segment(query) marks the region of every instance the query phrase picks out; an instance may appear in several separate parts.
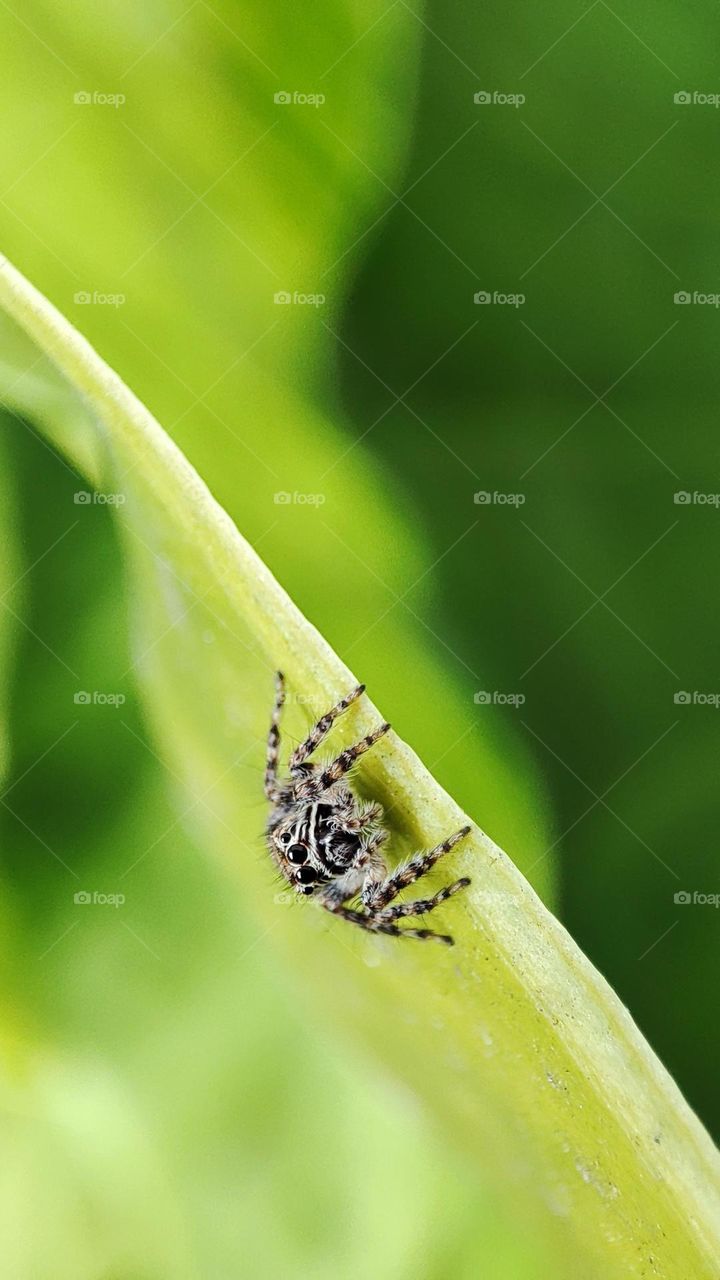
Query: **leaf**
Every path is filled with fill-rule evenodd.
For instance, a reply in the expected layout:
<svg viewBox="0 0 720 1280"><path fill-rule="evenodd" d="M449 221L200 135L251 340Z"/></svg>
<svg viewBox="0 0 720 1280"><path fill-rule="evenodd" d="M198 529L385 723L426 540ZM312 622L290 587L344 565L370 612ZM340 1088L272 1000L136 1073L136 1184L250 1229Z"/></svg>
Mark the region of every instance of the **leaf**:
<svg viewBox="0 0 720 1280"><path fill-rule="evenodd" d="M304 705L327 707L355 678L293 604L152 416L59 313L5 260L0 271L0 299L8 312L88 402L96 417L103 480L126 500L117 507L128 550L147 697L161 750L183 777L209 850L224 857L238 887L275 943L291 983L326 1021L368 1045L433 1107L448 1132L513 1200L517 1220L555 1252L555 1274L612 1277L647 1275L699 1280L717 1274L719 1164L714 1147L615 996L501 850L477 827L436 881L467 872L474 883L442 917L457 937L455 951L364 936L314 910L274 902L268 867L258 855L259 774L238 768L241 762L261 768L273 669L286 670L291 694L287 728L302 733ZM361 787L388 805L396 855L432 842L461 825L465 816L401 739L392 733L362 763ZM345 743L375 725L380 713L364 699L337 732Z"/></svg>

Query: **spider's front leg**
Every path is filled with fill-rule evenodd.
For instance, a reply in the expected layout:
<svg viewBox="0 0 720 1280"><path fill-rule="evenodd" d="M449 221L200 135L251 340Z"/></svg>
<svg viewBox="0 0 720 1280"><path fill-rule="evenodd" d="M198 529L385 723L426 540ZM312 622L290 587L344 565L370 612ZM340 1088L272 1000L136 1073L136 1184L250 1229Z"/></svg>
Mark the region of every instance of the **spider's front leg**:
<svg viewBox="0 0 720 1280"><path fill-rule="evenodd" d="M300 779L295 785L295 795L302 800L319 799L329 791L350 771L356 760L371 748L392 727L387 723L383 723L357 743L343 751L337 758L324 768L318 765L299 764L295 766L295 773Z"/></svg>
<svg viewBox="0 0 720 1280"><path fill-rule="evenodd" d="M389 723L385 722L352 746L341 752L333 762L320 772L319 783L322 789L326 790L342 779L350 770L356 761L389 731L391 727Z"/></svg>
<svg viewBox="0 0 720 1280"><path fill-rule="evenodd" d="M365 689L365 685L360 684L322 716L312 728L306 738L293 752L289 761L289 767L291 774L299 771L307 758L320 744L325 738L336 719L346 712L353 703L361 696Z"/></svg>

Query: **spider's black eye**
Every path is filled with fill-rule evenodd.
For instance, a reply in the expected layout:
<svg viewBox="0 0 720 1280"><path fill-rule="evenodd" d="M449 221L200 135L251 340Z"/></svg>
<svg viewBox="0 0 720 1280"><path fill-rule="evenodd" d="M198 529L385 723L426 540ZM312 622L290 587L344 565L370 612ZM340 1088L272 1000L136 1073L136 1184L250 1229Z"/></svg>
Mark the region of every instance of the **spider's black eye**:
<svg viewBox="0 0 720 1280"><path fill-rule="evenodd" d="M305 885L313 883L317 878L315 870L311 867L301 867L296 874L296 880L301 884Z"/></svg>
<svg viewBox="0 0 720 1280"><path fill-rule="evenodd" d="M293 845L288 849L287 854L289 861L294 864L298 865L306 862L308 854L306 849L303 845L298 843Z"/></svg>
<svg viewBox="0 0 720 1280"><path fill-rule="evenodd" d="M283 832L279 837L280 844L287 845L291 838L290 834L287 832Z"/></svg>

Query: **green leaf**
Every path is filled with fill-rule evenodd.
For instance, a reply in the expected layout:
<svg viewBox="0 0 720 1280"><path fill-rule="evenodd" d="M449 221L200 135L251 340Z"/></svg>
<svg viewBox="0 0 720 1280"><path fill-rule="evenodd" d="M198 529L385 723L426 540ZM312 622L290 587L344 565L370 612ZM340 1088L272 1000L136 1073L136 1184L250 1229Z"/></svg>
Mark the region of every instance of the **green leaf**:
<svg viewBox="0 0 720 1280"><path fill-rule="evenodd" d="M441 919L457 938L455 951L364 936L312 909L275 901L268 866L258 855L262 812L259 777L274 668L286 670L291 695L286 726L292 739L302 733L309 708L325 708L355 679L294 605L151 415L59 313L5 260L0 271L0 302L81 394L95 415L97 476L124 500L116 508L127 543L141 667L160 751L186 783L201 833L212 854L223 857L282 960L289 981L316 1014L373 1050L433 1107L446 1131L512 1200L520 1229L535 1234L554 1259L555 1275L611 1278L642 1274L698 1280L717 1274L719 1162L710 1141L620 1003L503 852L477 826L434 881L468 873L473 886L449 905ZM401 739L392 733L364 760L361 787L388 806L395 856L434 842L463 823L465 816ZM373 726L381 714L365 699L337 730L344 743ZM403 653L407 682L415 674Z"/></svg>

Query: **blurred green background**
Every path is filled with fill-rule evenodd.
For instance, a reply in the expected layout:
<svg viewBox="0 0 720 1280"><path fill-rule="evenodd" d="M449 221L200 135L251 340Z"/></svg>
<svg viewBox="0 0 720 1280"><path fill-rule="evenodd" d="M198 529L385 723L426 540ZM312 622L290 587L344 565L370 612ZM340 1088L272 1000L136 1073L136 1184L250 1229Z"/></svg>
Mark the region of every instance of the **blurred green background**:
<svg viewBox="0 0 720 1280"><path fill-rule="evenodd" d="M711 1007L718 969L717 916L712 906L674 901L678 892L717 893L717 569L716 306L696 300L718 289L713 214L719 179L710 162L718 118L712 105L715 9L562 4L555 7L318 3L307 13L288 3L74 4L72 14L33 1L0 12L4 56L1 214L4 251L96 345L170 432L267 563L446 787L515 859L619 993L705 1123L717 1133L719 1048ZM84 424L55 414L45 368L7 332L2 345L3 713L3 927L7 1148L1 1199L10 1275L21 1277L439 1276L548 1276L543 1256L403 1089L309 1018L271 946L197 846L195 823L144 724L114 511L73 499L92 485L62 454ZM76 890L126 894L123 907L75 905ZM74 703L79 689L123 695L123 705ZM37 430L48 422L58 450Z"/></svg>

